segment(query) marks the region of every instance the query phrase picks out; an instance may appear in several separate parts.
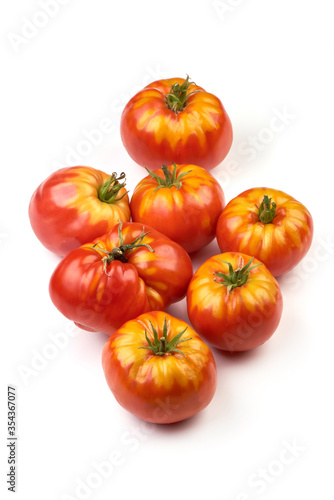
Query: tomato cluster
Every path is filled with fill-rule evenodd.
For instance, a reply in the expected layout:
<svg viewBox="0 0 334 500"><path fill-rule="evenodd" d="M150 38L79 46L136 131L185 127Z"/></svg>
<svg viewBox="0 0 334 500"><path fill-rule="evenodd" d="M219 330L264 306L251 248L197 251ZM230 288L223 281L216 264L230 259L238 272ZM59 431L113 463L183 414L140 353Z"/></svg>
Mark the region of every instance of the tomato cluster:
<svg viewBox="0 0 334 500"><path fill-rule="evenodd" d="M36 190L31 199L29 213L32 228L44 246L62 258L51 276L49 289L51 299L60 312L84 330L103 332L110 336L101 355L106 380L117 401L130 412L149 422L169 423L186 419L206 407L214 396L217 380L215 360L207 343L224 351L244 351L258 347L268 340L278 327L282 313L283 299L276 277L289 271L305 256L311 244L313 233L312 217L304 205L282 191L264 187L249 189L225 204L224 192L218 182L208 171L222 161L231 146L232 138L231 123L219 99L191 82L186 78L155 81L133 97L125 107L121 121L121 134L124 145L131 157L147 170L147 175L137 184L130 200L125 187L125 174L108 174L90 167L79 166L61 169L48 177ZM216 237L222 253L211 257L194 274L190 254L209 244ZM165 312L169 305L186 297L189 320L194 328Z"/></svg>

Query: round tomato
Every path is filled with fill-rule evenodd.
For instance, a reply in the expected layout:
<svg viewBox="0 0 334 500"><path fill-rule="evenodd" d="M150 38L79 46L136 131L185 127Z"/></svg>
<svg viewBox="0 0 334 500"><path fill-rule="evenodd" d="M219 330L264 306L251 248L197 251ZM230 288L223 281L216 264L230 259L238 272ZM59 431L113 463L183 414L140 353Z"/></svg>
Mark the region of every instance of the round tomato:
<svg viewBox="0 0 334 500"><path fill-rule="evenodd" d="M252 349L261 345L271 337L278 325L281 317L283 304L281 291L276 280L264 265L256 259L242 253L228 252L209 258L195 273L189 285L187 295L187 305L189 319L198 333L213 346L226 351L243 351Z"/></svg>
<svg viewBox="0 0 334 500"><path fill-rule="evenodd" d="M191 327L184 322L160 311L154 311L127 322L110 337L104 347L102 357L103 368L108 385L120 405L141 419L151 422L165 424L184 420L194 415L206 407L213 397L216 389L217 378L215 361L209 348Z"/></svg>
<svg viewBox="0 0 334 500"><path fill-rule="evenodd" d="M305 256L311 245L313 234L313 223L311 215L304 205L292 197L281 191L268 188L255 188L245 191L228 203L219 218L216 231L218 244L222 252L231 251L243 252L256 257L265 264L274 276L279 276L289 271Z"/></svg>
<svg viewBox="0 0 334 500"><path fill-rule="evenodd" d="M162 310L185 296L188 284L192 276L192 264L190 258L184 249L176 243L154 229L138 223L119 223L110 231L92 242L72 251L59 263L51 277L49 290L52 301L62 314L76 323L79 327L92 331L100 331L110 334L128 320L150 310Z"/></svg>
<svg viewBox="0 0 334 500"><path fill-rule="evenodd" d="M154 170L160 168L162 164L168 164L174 161L179 164L188 163L199 165L209 170L217 166L225 158L232 144L232 128L230 120L220 100L192 82L187 79L175 78L156 81L150 84L132 98L124 108L121 119L121 137L124 145L131 158L140 165Z"/></svg>
<svg viewBox="0 0 334 500"><path fill-rule="evenodd" d="M187 252L194 252L211 242L214 238L218 218L225 205L223 190L213 176L204 169L194 165L179 165L173 164L152 172L138 183L131 199L130 207L133 220L147 224L162 232L182 246Z"/></svg>
<svg viewBox="0 0 334 500"><path fill-rule="evenodd" d="M118 220L129 221L130 217L129 199L125 187L125 176L123 172L118 178L116 173L110 175L90 167L77 166L58 170L50 175L36 190L31 199L29 207L29 214L31 225L37 237L46 248L61 256L105 233L115 225Z"/></svg>

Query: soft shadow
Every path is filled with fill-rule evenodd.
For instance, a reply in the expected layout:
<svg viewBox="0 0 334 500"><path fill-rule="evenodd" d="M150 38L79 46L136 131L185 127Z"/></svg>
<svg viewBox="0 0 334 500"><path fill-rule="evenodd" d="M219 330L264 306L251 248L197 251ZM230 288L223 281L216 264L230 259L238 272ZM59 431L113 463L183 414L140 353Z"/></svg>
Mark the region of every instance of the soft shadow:
<svg viewBox="0 0 334 500"><path fill-rule="evenodd" d="M82 329L78 329L80 333L79 333L74 337L72 345L75 352L75 356L88 363L96 361L96 356L100 356L105 345L109 337L108 335L102 332L92 332L86 331Z"/></svg>
<svg viewBox="0 0 334 500"><path fill-rule="evenodd" d="M97 340L95 341L98 343L102 345L103 346L107 341L110 336L106 334L103 332L96 332L92 334L95 335Z"/></svg>
<svg viewBox="0 0 334 500"><path fill-rule="evenodd" d="M166 310L166 312L174 317L175 317L184 321L188 324L190 325L190 322L188 317L187 310L186 299L183 299L183 300L177 303L175 303L169 306Z"/></svg>
<svg viewBox="0 0 334 500"><path fill-rule="evenodd" d="M222 253L219 247L216 239L214 239L210 244L196 252L191 253L190 256L193 264L194 272L207 260L211 257Z"/></svg>
<svg viewBox="0 0 334 500"><path fill-rule="evenodd" d="M251 362L255 359L262 357L263 353L263 346L258 347L247 351L235 351L231 352L218 349L210 346L210 348L214 355L216 361L227 361L231 364L245 364L245 362Z"/></svg>

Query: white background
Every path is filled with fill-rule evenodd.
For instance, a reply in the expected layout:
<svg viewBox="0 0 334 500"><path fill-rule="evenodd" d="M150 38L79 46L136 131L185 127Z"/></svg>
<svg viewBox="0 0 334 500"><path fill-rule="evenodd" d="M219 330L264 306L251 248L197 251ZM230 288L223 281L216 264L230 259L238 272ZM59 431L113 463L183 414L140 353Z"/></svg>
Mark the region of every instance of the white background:
<svg viewBox="0 0 334 500"><path fill-rule="evenodd" d="M228 0L219 2L196 0L169 3L150 0L107 1L64 0L56 13L40 15L42 0L18 1L1 3L1 209L0 214L1 302L1 486L5 492L7 471L6 426L6 384L15 384L18 392L18 474L16 498L38 500L127 498L167 499L254 500L262 497L269 500L329 498L332 492L333 408L331 404L333 376L333 281L334 243L330 172L333 162L333 32L330 0ZM69 323L53 306L48 295L48 280L59 259L43 248L32 232L27 215L29 200L35 188L58 167L79 163L110 172L126 172L130 191L145 173L128 156L121 143L119 133L120 112L129 98L146 84L160 77L185 77L187 72L196 83L221 98L234 126L234 142L228 158L212 172L223 186L227 201L249 187L268 186L284 190L304 203L314 216L315 230L313 245L307 257L292 272L279 280L285 300L282 322L270 342L255 351L239 355L227 355L214 350L218 373L217 393L209 407L193 419L170 426L147 425L119 407L106 385L101 365L101 352L107 336L75 330L75 336L61 335L67 346L57 349L51 335L67 331ZM101 121L109 126L98 145L82 146L86 132L100 127ZM215 242L193 260L195 268L209 256L220 252ZM114 467L104 479L96 471L97 464L113 460ZM170 307L168 312L186 319L185 301ZM285 115L284 122L272 120L279 113ZM270 131L273 123L281 123L280 130ZM295 453L284 452L288 445L295 447Z"/></svg>

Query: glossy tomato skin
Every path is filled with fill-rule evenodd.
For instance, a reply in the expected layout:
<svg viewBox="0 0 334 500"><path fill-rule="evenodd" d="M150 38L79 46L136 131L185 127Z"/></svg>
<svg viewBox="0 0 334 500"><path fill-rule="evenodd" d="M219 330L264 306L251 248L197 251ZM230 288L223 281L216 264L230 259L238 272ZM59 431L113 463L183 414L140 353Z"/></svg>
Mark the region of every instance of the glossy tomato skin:
<svg viewBox="0 0 334 500"><path fill-rule="evenodd" d="M102 331L109 335L126 321L148 311L156 309L163 310L173 302L180 300L185 296L188 284L192 276L192 264L189 256L182 247L154 229L139 223L123 223L122 232L125 246L134 241L145 228L148 233L141 242L151 246L152 252L146 247L135 248L126 254L127 262L112 260L105 268L103 259L106 255L103 250L110 252L114 248L119 247L118 224L110 231L92 242L70 252L58 265L51 277L49 288L50 296L54 304L64 316L72 320L80 327L92 331Z"/></svg>
<svg viewBox="0 0 334 500"><path fill-rule="evenodd" d="M90 167L77 166L58 170L49 176L36 190L31 199L29 207L29 216L31 225L37 237L45 247L59 256L63 256L83 244L91 241L100 235L105 233L115 225L118 220L129 221L130 217L129 199L124 187L120 189L117 198L125 194L121 200L111 203L102 202L98 197L98 191L111 175Z"/></svg>
<svg viewBox="0 0 334 500"><path fill-rule="evenodd" d="M103 350L102 357L103 368L108 385L120 405L138 417L149 422L164 424L177 422L191 417L206 407L212 399L216 390L217 378L215 361L209 348L192 328L184 322L160 311L154 311L142 315L126 323L109 338ZM151 350L138 348L149 345L145 338L145 331L152 340L152 330L150 320L156 329L160 338L165 317L168 325L168 340L189 326L182 337L191 339L182 343L177 347L185 354L175 353L169 353L162 356L154 355Z"/></svg>
<svg viewBox="0 0 334 500"><path fill-rule="evenodd" d="M217 241L222 252L231 251L243 252L256 257L267 266L273 275L277 277L289 271L298 264L308 251L311 245L313 236L313 223L312 216L304 205L289 195L279 190L263 187L259 188L253 188L245 191L228 203L219 218L216 231ZM272 222L267 224L259 221L258 209L266 193L276 204L276 215Z"/></svg>
<svg viewBox="0 0 334 500"><path fill-rule="evenodd" d="M228 252L209 258L195 273L189 285L187 295L187 303L188 315L192 325L205 341L217 348L226 351L246 351L258 347L268 340L275 331L280 321L283 305L282 293L276 280L263 264L250 271L247 283L234 289L229 294L226 286L222 285L222 280L213 274L219 272L226 274L229 268L223 261L231 262L234 270L243 266L251 260L250 256L235 252ZM254 258L252 265L259 264L258 260Z"/></svg>
<svg viewBox="0 0 334 500"><path fill-rule="evenodd" d="M177 165L176 174L178 176L190 172L181 179L181 185L179 189L174 185L170 187L162 187L158 189L157 181L149 175L140 181L135 188L131 200L130 207L133 220L152 226L178 243L189 253L196 251L210 243L214 238L218 219L225 205L225 200L223 191L219 184L211 174L204 169L195 165ZM153 173L164 179L163 170L159 169ZM174 166L169 164L168 169L172 174Z"/></svg>
<svg viewBox="0 0 334 500"><path fill-rule="evenodd" d="M212 169L222 162L231 147L233 135L231 122L221 102L217 97L194 84L190 85L188 93L197 91L187 98L187 104L183 111L176 113L167 107L165 100L173 84L177 83L181 86L185 79L177 78L172 78L153 82L140 91L128 102L123 111L121 119L121 137L125 148L132 159L140 165L152 170L160 168L162 164L169 164L173 162L180 164L188 163L198 165L208 170Z"/></svg>

